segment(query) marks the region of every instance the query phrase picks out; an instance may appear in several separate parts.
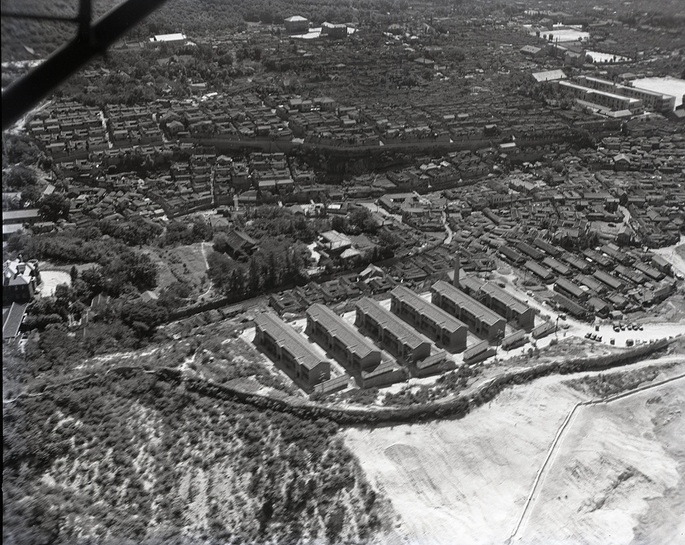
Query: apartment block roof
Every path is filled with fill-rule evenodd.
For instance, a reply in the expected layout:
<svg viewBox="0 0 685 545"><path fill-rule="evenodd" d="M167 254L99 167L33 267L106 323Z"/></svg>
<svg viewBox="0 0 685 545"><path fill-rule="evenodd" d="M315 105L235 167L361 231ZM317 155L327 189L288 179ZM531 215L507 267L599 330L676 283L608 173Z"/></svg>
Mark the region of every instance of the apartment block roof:
<svg viewBox="0 0 685 545"><path fill-rule="evenodd" d="M270 335L276 344L288 351L293 358L302 366L308 369L313 369L325 360L318 355L309 345L305 339L287 324L271 312L264 312L256 315L254 322L261 329Z"/></svg>
<svg viewBox="0 0 685 545"><path fill-rule="evenodd" d="M332 336L340 340L346 347L351 352L361 358L364 358L375 352L381 352L373 343L360 333L350 324L324 305L316 303L308 308L306 312L308 317L317 322Z"/></svg>
<svg viewBox="0 0 685 545"><path fill-rule="evenodd" d="M412 328L399 318L384 308L376 301L367 297L364 297L356 303L356 307L375 321L383 328L391 332L399 341L413 349L415 349L427 342Z"/></svg>
<svg viewBox="0 0 685 545"><path fill-rule="evenodd" d="M460 287L466 291L476 293L480 290L484 283L478 279L472 276L465 275L464 277L459 280Z"/></svg>
<svg viewBox="0 0 685 545"><path fill-rule="evenodd" d="M523 314L531 309L529 306L513 296L498 286L489 282L487 282L481 286L480 291L488 295L493 299L498 301L517 314Z"/></svg>
<svg viewBox="0 0 685 545"><path fill-rule="evenodd" d="M493 326L505 320L501 316L453 286L443 281L438 281L431 287L432 291L436 292L452 301L455 305L465 309L484 323L489 326Z"/></svg>
<svg viewBox="0 0 685 545"><path fill-rule="evenodd" d="M451 332L455 332L462 328L467 328L466 324L456 318L435 305L427 301L411 290L403 286L396 286L391 293L391 297L405 303L421 315L425 316L433 323Z"/></svg>

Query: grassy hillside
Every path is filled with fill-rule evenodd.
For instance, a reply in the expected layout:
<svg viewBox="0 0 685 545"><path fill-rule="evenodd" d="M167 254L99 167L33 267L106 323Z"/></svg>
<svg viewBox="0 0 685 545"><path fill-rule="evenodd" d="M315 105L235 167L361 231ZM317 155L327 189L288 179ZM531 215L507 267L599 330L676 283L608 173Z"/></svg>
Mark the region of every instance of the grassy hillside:
<svg viewBox="0 0 685 545"><path fill-rule="evenodd" d="M63 388L32 398L24 398L5 405L3 482L4 517L3 542L9 545L77 543L312 543L364 543L380 528L377 498L362 474L357 463L339 439L336 426L328 421L306 422L284 414L257 411L241 404L206 399L138 374L135 378L109 377L88 385Z"/></svg>

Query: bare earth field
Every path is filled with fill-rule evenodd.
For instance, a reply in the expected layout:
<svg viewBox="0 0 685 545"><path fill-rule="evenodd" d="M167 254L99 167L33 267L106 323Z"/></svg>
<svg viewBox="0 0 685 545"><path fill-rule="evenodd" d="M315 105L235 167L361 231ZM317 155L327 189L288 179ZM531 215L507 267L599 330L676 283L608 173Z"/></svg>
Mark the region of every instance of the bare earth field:
<svg viewBox="0 0 685 545"><path fill-rule="evenodd" d="M554 376L504 390L496 399L459 420L346 431L346 444L358 457L370 481L388 497L401 520L397 529L407 544L435 545L450 544L503 544L509 539L521 516L534 481L560 427L575 404L589 397L563 383L572 377ZM674 512L683 512L683 476L685 472L685 444L674 436L684 435L683 409L685 402L683 379L663 387L604 406L583 407L575 416L558 445L515 542L547 544L557 542L599 544L666 543L680 532ZM685 372L685 363L679 363L660 374L656 381ZM631 371L655 364L655 360L630 366ZM662 362L679 362L679 356L666 358ZM596 373L573 374L573 379ZM663 532L665 540L651 539ZM661 396L659 402L647 400Z"/></svg>
<svg viewBox="0 0 685 545"><path fill-rule="evenodd" d="M157 264L159 273L158 282L159 290L177 281L189 284L195 296L206 291L210 284L207 278L207 263L203 248L201 243L155 250L150 252L151 256Z"/></svg>
<svg viewBox="0 0 685 545"><path fill-rule="evenodd" d="M664 544L685 542L685 488L682 483L685 471L685 425L682 414L685 409L685 378L611 403L583 407L574 421L560 448L547 477L539 490L528 522L515 543L542 544L558 541L582 544Z"/></svg>

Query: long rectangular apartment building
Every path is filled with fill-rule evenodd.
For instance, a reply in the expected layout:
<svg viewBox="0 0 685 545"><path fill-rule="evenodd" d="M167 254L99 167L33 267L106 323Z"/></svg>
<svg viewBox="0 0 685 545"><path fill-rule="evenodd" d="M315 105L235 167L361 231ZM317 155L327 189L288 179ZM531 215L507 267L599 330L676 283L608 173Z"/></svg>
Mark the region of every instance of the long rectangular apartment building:
<svg viewBox="0 0 685 545"><path fill-rule="evenodd" d="M578 76L576 79L582 86L639 100L647 107L651 110L664 113L672 112L675 108L676 97L662 93L657 92L628 85L619 84L614 82L588 76Z"/></svg>
<svg viewBox="0 0 685 545"><path fill-rule="evenodd" d="M330 363L320 356L311 348L306 340L278 317L270 312L258 313L254 320L256 331L254 343L263 348L273 360L275 364L284 370L288 375L302 383L307 387L311 387L330 378Z"/></svg>
<svg viewBox="0 0 685 545"><path fill-rule="evenodd" d="M520 328L531 329L534 325L535 311L525 303L511 295L506 290L491 282L485 282L476 277L471 276L467 276L460 280L459 286L463 292L477 300L509 321L516 323Z"/></svg>
<svg viewBox="0 0 685 545"><path fill-rule="evenodd" d="M489 340L493 340L504 336L506 322L504 318L469 296L457 288L443 281L438 281L431 288L433 303L467 324L473 333Z"/></svg>
<svg viewBox="0 0 685 545"><path fill-rule="evenodd" d="M534 327L535 312L533 308L511 295L507 291L492 283L487 282L480 287L480 294L485 305L510 321L514 322L520 327L526 329L530 329Z"/></svg>
<svg viewBox="0 0 685 545"><path fill-rule="evenodd" d="M391 311L420 331L449 350L454 351L464 350L466 346L468 326L440 308L427 301L411 290L403 286L396 286L391 293Z"/></svg>
<svg viewBox="0 0 685 545"><path fill-rule="evenodd" d="M400 359L409 362L414 362L430 356L430 344L413 329L399 318L384 308L375 300L365 297L356 303L356 326L367 331L392 353Z"/></svg>
<svg viewBox="0 0 685 545"><path fill-rule="evenodd" d="M357 331L353 326L324 305L315 303L306 310L307 320L306 333L323 348L328 351L349 371L356 374L375 369L381 362L381 351L368 339Z"/></svg>
<svg viewBox="0 0 685 545"><path fill-rule="evenodd" d="M591 88L565 81L559 81L558 85L578 99L606 108L612 111L627 110L635 114L640 113L644 110L642 101L640 99Z"/></svg>

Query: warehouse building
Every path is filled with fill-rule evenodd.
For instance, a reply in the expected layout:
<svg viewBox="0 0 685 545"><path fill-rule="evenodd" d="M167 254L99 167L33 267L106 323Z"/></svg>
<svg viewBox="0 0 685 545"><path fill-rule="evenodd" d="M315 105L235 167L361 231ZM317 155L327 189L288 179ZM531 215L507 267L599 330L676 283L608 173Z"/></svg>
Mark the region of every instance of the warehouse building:
<svg viewBox="0 0 685 545"><path fill-rule="evenodd" d="M468 327L462 322L438 307L427 301L411 290L403 286L397 286L391 293L391 310L414 327L447 349L453 351L460 351L466 348Z"/></svg>
<svg viewBox="0 0 685 545"><path fill-rule="evenodd" d="M420 360L430 355L430 343L425 340L418 333L399 318L384 308L375 300L365 297L356 303L356 320L355 325L361 330L366 331L399 359L409 362Z"/></svg>
<svg viewBox="0 0 685 545"><path fill-rule="evenodd" d="M506 321L499 315L457 288L443 281L438 281L431 288L433 305L434 304L466 323L472 332L488 340L498 339L504 336Z"/></svg>
<svg viewBox="0 0 685 545"><path fill-rule="evenodd" d="M562 310L568 313L572 316L578 319L587 319L588 315L588 310L570 298L561 293L554 293L553 300L555 301L558 310Z"/></svg>
<svg viewBox="0 0 685 545"><path fill-rule="evenodd" d="M381 352L375 345L362 335L349 323L322 304L315 303L306 310L307 320L306 333L325 350L330 353L349 371L355 374L374 369L381 363Z"/></svg>
<svg viewBox="0 0 685 545"><path fill-rule="evenodd" d="M330 378L330 363L318 355L309 345L305 339L274 314L270 312L264 312L256 315L254 320L256 332L254 344L264 349L277 366L306 389L310 389L315 385Z"/></svg>
<svg viewBox="0 0 685 545"><path fill-rule="evenodd" d="M408 371L393 361L385 361L373 370L367 371L362 371L360 377L359 381L361 388L370 388L374 387L378 388L406 380L408 377Z"/></svg>

